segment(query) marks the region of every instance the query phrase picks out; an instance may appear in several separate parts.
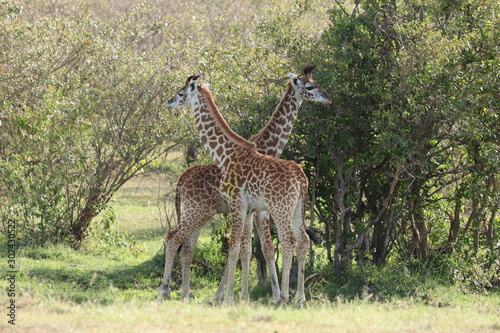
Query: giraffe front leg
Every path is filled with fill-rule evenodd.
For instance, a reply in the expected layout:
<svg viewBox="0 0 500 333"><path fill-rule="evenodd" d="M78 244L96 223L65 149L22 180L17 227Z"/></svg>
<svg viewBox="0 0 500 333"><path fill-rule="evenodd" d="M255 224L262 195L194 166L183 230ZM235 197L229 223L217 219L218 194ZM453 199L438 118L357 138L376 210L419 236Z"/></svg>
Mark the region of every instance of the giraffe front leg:
<svg viewBox="0 0 500 333"><path fill-rule="evenodd" d="M252 240L253 220L254 214L252 213L247 215L244 226L240 249L239 257L241 261L242 272L241 287L241 300L248 302L250 301L249 292L249 271L250 263L252 252Z"/></svg>
<svg viewBox="0 0 500 333"><path fill-rule="evenodd" d="M226 264L224 272L222 277L221 282L220 282L214 298L214 303L218 305L221 303L224 295L225 289L226 291L228 272L228 266L226 261Z"/></svg>
<svg viewBox="0 0 500 333"><path fill-rule="evenodd" d="M227 267L227 274L226 293L224 299L224 303L230 305L234 304L234 295L235 279L236 265L239 257L241 238L243 234L246 212L246 206L242 203L242 199L237 201L234 201L229 205L231 213L232 223L231 234L230 234L228 254Z"/></svg>
<svg viewBox="0 0 500 333"><path fill-rule="evenodd" d="M290 222L286 223L282 223L282 221L278 221L276 224L278 231L278 236L280 240L282 252L282 274L281 293L280 297L284 302L288 302L289 298L289 280L292 263L293 255L295 249L296 243L296 238L293 232Z"/></svg>
<svg viewBox="0 0 500 333"><path fill-rule="evenodd" d="M240 243L242 232L243 225L240 222L239 224L233 225L233 229L238 229L232 232L231 239L229 243L228 258L228 271L227 276L226 295L224 299L224 303L228 305L234 305L234 300L235 276L237 263L239 255L240 247Z"/></svg>
<svg viewBox="0 0 500 333"><path fill-rule="evenodd" d="M248 302L249 300L249 289L248 285L249 270L251 255L252 247L251 249L252 226L251 222L252 216L250 216L250 225L246 224L245 225L241 240L242 245L240 247L239 258L241 262L242 268L242 284L241 299ZM214 299L216 304L220 303L222 299L227 286L228 272L228 265L226 264L225 270Z"/></svg>

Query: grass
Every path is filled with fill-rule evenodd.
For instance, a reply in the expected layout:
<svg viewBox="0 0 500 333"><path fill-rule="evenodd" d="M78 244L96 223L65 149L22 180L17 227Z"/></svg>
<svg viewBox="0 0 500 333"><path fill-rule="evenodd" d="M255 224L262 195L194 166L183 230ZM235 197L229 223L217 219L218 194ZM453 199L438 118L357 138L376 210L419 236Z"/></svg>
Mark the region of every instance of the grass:
<svg viewBox="0 0 500 333"><path fill-rule="evenodd" d="M104 306L89 303L83 304L74 304L57 300L50 300L42 302L31 302L27 299L18 310L22 314L17 331L44 332L68 331L85 332L266 332L448 332L498 332L500 328L497 310L494 304L486 304L478 300L465 306L441 307L426 306L408 301L385 303L373 303L362 301L355 301L347 303L309 303L303 310L285 307L276 309L258 304L241 305L234 307L215 307L204 304L185 304L175 301L167 302L161 305L154 302L119 302Z"/></svg>
<svg viewBox="0 0 500 333"><path fill-rule="evenodd" d="M196 260L216 267L194 267L192 281L192 300L189 305L178 302L180 275L178 268L174 273L174 288L171 300L160 305L155 301L162 274L162 242L171 208L164 204L164 194L174 187L168 176L152 173L134 178L118 192L109 211L103 213L96 225L109 218L116 224L116 228L105 232L97 228L79 251L62 244L35 248L20 248L15 259L20 270L16 276L16 297L17 313L15 330L21 332L226 332L365 332L500 332L500 294L467 294L452 286L445 286L407 278L418 287L407 297L376 298L369 291L356 293L356 282L337 289L349 290L346 297L338 296L332 301L326 290L336 288L334 283L319 279L309 282L311 297L302 310L289 306L276 308L268 303L270 298L268 291L253 292L252 302L231 307L214 307L211 303L223 267L223 257L217 251L218 247L209 241L210 229L204 230ZM1 265L7 262L5 241L1 241ZM14 331L3 316L0 331ZM8 304L7 292L0 294L0 304ZM381 288L383 281L372 281ZM403 279L394 284L406 284Z"/></svg>

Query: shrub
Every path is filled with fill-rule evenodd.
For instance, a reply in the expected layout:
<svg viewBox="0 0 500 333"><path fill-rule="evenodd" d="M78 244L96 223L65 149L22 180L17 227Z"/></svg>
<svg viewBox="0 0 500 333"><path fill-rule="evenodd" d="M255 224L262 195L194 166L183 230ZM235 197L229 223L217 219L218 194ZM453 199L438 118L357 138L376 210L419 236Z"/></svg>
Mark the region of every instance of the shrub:
<svg viewBox="0 0 500 333"><path fill-rule="evenodd" d="M113 22L95 22L84 17L70 18L45 16L30 21L21 10L4 10L0 16L3 43L9 46L7 52L3 53L0 90L3 102L0 106L2 131L1 135L0 166L2 196L0 208L1 220L16 219L20 238L24 242L42 243L48 240L69 240L78 244L85 236L92 218L102 211L116 190L170 146L176 145L185 135L178 123L183 119L164 112L165 94L171 74L162 61L145 61L146 56L138 52L128 44L133 36L115 33L114 29L122 28L129 33L132 18L141 13L139 8Z"/></svg>

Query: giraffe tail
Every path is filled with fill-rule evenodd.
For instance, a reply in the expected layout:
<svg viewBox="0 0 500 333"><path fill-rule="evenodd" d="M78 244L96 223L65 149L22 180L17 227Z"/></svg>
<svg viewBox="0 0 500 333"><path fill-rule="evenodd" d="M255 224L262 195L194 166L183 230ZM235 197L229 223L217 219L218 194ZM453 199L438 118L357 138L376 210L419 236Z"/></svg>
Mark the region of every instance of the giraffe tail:
<svg viewBox="0 0 500 333"><path fill-rule="evenodd" d="M179 195L180 190L178 186L177 187L175 192L174 203L177 221L177 225L179 225L181 221L181 202L180 193Z"/></svg>
<svg viewBox="0 0 500 333"><path fill-rule="evenodd" d="M176 189L174 199L174 204L177 221L177 225L180 225L181 221L181 200L179 192L180 192L179 185L179 183L178 182ZM182 243L177 250L177 254L179 254L182 248Z"/></svg>
<svg viewBox="0 0 500 333"><path fill-rule="evenodd" d="M319 245L320 243L320 239L310 228L306 228L306 232L310 239L315 245Z"/></svg>

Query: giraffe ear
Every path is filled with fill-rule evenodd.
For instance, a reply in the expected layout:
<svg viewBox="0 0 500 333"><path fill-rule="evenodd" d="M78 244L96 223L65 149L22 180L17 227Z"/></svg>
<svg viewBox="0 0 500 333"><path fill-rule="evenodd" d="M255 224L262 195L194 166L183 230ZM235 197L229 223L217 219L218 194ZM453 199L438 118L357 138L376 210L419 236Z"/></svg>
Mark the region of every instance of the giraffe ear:
<svg viewBox="0 0 500 333"><path fill-rule="evenodd" d="M299 84L298 83L298 76L296 74L290 73L289 72L289 77L291 82L295 85Z"/></svg>

